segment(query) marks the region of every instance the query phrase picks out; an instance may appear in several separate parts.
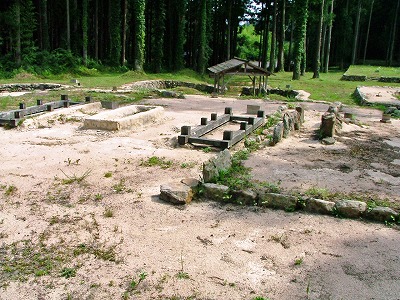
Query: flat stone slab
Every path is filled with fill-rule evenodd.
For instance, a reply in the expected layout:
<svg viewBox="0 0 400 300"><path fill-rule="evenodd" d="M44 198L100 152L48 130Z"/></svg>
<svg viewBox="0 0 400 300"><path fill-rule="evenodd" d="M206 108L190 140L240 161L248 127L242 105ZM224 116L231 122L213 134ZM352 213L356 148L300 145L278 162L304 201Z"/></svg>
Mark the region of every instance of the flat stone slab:
<svg viewBox="0 0 400 300"><path fill-rule="evenodd" d="M84 129L94 129L114 131L118 130L127 129L135 127L139 127L160 120L163 114L164 110L162 107L157 106L135 105L131 105L122 107L109 111L105 111L97 114L93 116L89 117L84 120Z"/></svg>
<svg viewBox="0 0 400 300"><path fill-rule="evenodd" d="M358 88L362 95L366 104L382 104L386 106L393 106L400 107L400 100L399 100L395 97L395 93L400 93L400 88L398 87L369 87L363 86Z"/></svg>

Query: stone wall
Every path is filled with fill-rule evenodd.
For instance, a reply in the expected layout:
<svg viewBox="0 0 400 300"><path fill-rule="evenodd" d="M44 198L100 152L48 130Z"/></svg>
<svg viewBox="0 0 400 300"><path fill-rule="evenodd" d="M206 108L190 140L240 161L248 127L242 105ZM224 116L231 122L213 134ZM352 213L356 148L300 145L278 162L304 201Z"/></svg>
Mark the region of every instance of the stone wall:
<svg viewBox="0 0 400 300"><path fill-rule="evenodd" d="M179 87L183 87L192 88L200 91L206 93L210 93L210 94L214 91L214 87L211 85L203 84L199 84L188 82L169 80L149 80L145 81L140 81L129 84L123 86L123 89L139 89L141 88L157 90L160 89L169 89Z"/></svg>
<svg viewBox="0 0 400 300"><path fill-rule="evenodd" d="M21 91L41 90L54 89L59 89L64 87L66 87L60 84L42 83L35 83L23 84L19 83L17 84L4 84L0 85L0 91L14 92Z"/></svg>

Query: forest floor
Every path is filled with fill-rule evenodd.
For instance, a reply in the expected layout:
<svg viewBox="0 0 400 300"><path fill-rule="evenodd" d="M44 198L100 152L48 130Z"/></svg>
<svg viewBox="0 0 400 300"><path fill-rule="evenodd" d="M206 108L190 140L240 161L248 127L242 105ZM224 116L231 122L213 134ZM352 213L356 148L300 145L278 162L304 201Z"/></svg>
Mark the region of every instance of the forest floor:
<svg viewBox="0 0 400 300"><path fill-rule="evenodd" d="M396 226L296 212L290 213L281 211L208 202L194 202L184 207L171 206L158 200L160 184L177 183L187 177L200 178L202 163L217 153L189 146L179 147L176 142L182 125L198 125L201 117L208 117L212 112L222 113L228 105L237 113L246 112L246 104L257 104L268 113L273 113L282 103L257 100L242 100L191 95L183 99L146 99L142 103L163 106L165 111L160 122L129 130L110 132L82 129L80 118L63 110L62 115L40 128L27 126L9 130L0 127L0 185L2 189L0 196L0 299L253 299L257 297L270 299L400 299L400 232ZM363 126L345 124L334 146L324 146L314 138L321 116L329 108L325 103L304 102L306 109L304 127L274 147L265 147L252 153L247 163L256 179L279 183L283 189L304 191L313 187L349 193L354 192L384 201L395 208L400 202L400 119L387 124L380 122L381 112L373 109L349 108ZM152 167L148 162L150 157L157 157L161 164ZM239 143L231 151L242 149L244 143Z"/></svg>

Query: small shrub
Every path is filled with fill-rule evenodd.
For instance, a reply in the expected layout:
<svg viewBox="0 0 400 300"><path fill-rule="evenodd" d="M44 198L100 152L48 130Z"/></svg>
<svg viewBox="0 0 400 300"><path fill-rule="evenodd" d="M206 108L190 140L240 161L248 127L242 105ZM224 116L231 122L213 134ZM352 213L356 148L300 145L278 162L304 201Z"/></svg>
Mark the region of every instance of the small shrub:
<svg viewBox="0 0 400 300"><path fill-rule="evenodd" d="M164 169L170 168L173 164L173 162L169 160L167 160L163 157L152 156L145 161L142 160L140 165L143 166L149 167L158 166Z"/></svg>
<svg viewBox="0 0 400 300"><path fill-rule="evenodd" d="M105 216L103 217L110 218L114 216L114 212L113 211L111 208L106 208L103 214Z"/></svg>
<svg viewBox="0 0 400 300"><path fill-rule="evenodd" d="M63 277L67 279L73 277L77 276L76 275L76 269L74 268L68 268L66 267L61 270L61 277Z"/></svg>

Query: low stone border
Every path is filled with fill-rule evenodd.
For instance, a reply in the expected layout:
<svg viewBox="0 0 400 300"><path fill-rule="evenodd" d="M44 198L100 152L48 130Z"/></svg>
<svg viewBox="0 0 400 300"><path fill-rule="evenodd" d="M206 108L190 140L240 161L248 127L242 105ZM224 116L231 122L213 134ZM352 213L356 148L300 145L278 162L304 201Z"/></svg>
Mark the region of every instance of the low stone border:
<svg viewBox="0 0 400 300"><path fill-rule="evenodd" d="M204 182L193 180L182 180L180 186L174 188L163 186L160 187L160 199L173 204L187 204L191 202L193 196L196 192L201 191L201 198L203 198L223 203L236 203L242 205L256 206L261 207L284 210L289 212L298 211L304 211L310 213L328 215L353 219L364 218L368 220L393 224L400 221L399 213L391 208L378 206L369 209L366 202L345 199L335 202L304 196L299 196L277 193L271 193L269 188L260 186L254 189L240 190L231 190L228 186L206 182L211 180L212 176L223 170L227 170L231 165L231 156L229 150L224 150L219 153L213 158L203 164L203 174Z"/></svg>
<svg viewBox="0 0 400 300"><path fill-rule="evenodd" d="M346 81L375 81L391 83L400 83L400 77L382 77L384 76L378 77L368 77L364 75L348 75L344 74L343 76L342 74L341 80Z"/></svg>
<svg viewBox="0 0 400 300"><path fill-rule="evenodd" d="M304 121L304 109L302 106L298 106L293 110L288 110L286 106L281 106L276 113L282 114L282 119L273 127L272 132L272 137L270 141L270 145L273 146L280 142L284 138L288 137L292 131L299 130Z"/></svg>
<svg viewBox="0 0 400 300"><path fill-rule="evenodd" d="M140 81L124 85L120 88L124 90L130 89L131 90L144 88L147 89L157 90L164 89L169 89L179 87L184 87L191 88L207 93L211 94L214 90L214 86L205 84L199 84L187 82L170 80L148 80L144 81Z"/></svg>
<svg viewBox="0 0 400 300"><path fill-rule="evenodd" d="M11 92L22 91L42 90L53 89L51 90L65 88L70 87L68 86L59 84L45 83L34 83L26 84L19 83L15 84L4 84L0 85L0 92L3 91Z"/></svg>

